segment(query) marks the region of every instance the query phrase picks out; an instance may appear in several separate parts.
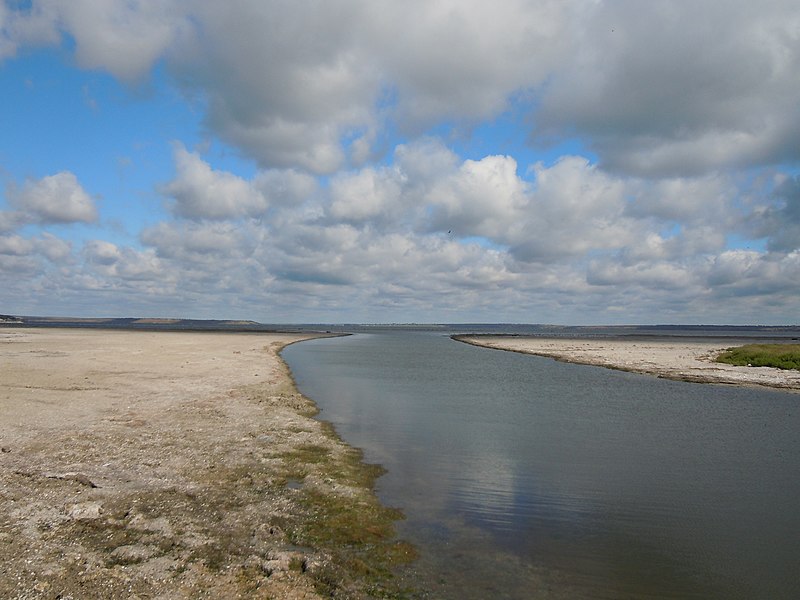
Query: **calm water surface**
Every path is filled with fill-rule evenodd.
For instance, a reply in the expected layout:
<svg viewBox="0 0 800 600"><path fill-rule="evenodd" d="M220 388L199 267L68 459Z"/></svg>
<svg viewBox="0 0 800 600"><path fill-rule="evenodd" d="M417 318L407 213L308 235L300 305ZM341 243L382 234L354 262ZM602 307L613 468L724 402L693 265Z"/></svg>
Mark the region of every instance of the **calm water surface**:
<svg viewBox="0 0 800 600"><path fill-rule="evenodd" d="M399 526L401 536L417 545L422 555L411 574L434 598L798 598L800 584L800 395L762 390L683 383L464 345L441 333L381 332L293 344L282 352L302 392L315 400L346 441L365 450L366 460L383 464L389 472L379 480L378 492L384 503L402 508L408 518Z"/></svg>

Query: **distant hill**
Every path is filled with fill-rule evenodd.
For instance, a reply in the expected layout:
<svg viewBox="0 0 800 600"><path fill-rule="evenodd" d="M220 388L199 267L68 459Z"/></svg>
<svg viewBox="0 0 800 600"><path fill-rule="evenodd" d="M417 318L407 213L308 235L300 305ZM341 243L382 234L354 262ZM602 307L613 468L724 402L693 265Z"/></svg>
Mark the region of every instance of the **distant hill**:
<svg viewBox="0 0 800 600"><path fill-rule="evenodd" d="M142 329L153 330L209 330L262 331L268 330L267 326L251 320L213 320L162 318L97 318L0 315L0 325L20 325L28 327L75 327L98 328Z"/></svg>

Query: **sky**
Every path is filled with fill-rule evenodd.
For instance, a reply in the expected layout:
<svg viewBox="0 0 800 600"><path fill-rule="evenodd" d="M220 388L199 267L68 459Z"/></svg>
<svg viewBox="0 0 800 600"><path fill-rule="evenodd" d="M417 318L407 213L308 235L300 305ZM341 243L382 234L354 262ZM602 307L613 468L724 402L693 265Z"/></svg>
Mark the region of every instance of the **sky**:
<svg viewBox="0 0 800 600"><path fill-rule="evenodd" d="M267 323L316 323L793 324L800 323L800 7L796 0L496 0L490 3L470 0L227 0L0 0L0 314L250 319Z"/></svg>

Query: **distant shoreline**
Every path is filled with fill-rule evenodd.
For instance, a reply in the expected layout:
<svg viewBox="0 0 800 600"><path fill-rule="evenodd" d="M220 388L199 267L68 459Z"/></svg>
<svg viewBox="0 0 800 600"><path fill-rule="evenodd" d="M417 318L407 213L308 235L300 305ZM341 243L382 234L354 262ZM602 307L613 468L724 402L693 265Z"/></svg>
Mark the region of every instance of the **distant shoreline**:
<svg viewBox="0 0 800 600"><path fill-rule="evenodd" d="M452 335L452 339L475 346L547 357L564 362L597 366L687 382L769 387L785 391L800 392L800 372L763 367L748 367L730 365L714 362L715 357L726 348L743 343L740 339L727 337L716 339L705 336L696 339L664 336L606 337L580 338L509 335Z"/></svg>
<svg viewBox="0 0 800 600"><path fill-rule="evenodd" d="M0 327L78 327L112 329L193 330L204 331L238 331L308 333L354 333L380 331L443 331L462 334L483 335L530 336L552 338L644 338L751 339L800 340L800 325L693 325L671 324L649 325L564 325L512 323L342 323L307 322L287 323L264 323L251 320L233 319L198 319L150 316L140 317L91 317L33 316L0 314Z"/></svg>

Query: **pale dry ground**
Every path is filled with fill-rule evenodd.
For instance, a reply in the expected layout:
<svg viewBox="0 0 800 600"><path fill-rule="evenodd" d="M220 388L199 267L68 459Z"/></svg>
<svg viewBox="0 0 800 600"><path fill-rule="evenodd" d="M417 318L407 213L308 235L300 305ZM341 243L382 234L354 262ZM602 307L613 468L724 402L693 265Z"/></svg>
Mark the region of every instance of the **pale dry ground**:
<svg viewBox="0 0 800 600"><path fill-rule="evenodd" d="M688 340L659 340L579 339L496 336L456 336L458 340L475 345L491 348L545 356L568 362L593 365L658 376L665 378L704 383L716 383L766 386L800 392L800 372L766 367L735 366L714 362L716 356L732 344L725 342L703 342Z"/></svg>
<svg viewBox="0 0 800 600"><path fill-rule="evenodd" d="M318 598L311 579L330 559L322 552L290 546L285 529L302 519L301 489L353 498L353 502L374 502L373 491L338 485L312 464L302 466L303 481L286 480L297 468L290 459L311 449L328 457L351 456L353 451L312 418L314 405L296 392L288 370L276 352L286 344L313 336L291 334L110 331L79 329L1 329L0 341L0 598Z"/></svg>

